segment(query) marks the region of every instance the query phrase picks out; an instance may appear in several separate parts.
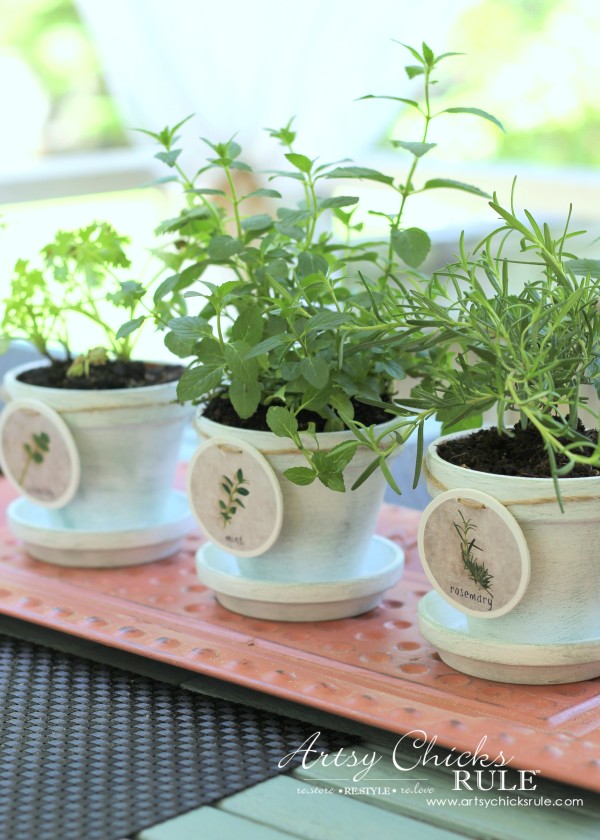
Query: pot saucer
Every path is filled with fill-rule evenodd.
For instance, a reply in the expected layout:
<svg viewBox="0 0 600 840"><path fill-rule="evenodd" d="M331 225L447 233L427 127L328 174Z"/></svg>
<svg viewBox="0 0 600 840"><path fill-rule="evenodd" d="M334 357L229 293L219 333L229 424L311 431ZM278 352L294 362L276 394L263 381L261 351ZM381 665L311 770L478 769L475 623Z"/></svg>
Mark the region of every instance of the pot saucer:
<svg viewBox="0 0 600 840"><path fill-rule="evenodd" d="M379 536L372 536L361 574L351 578L312 583L271 581L246 578L241 575L237 558L211 543L205 543L196 553L196 564L199 579L214 591L218 601L227 609L250 617L280 621L316 621L338 619L357 615L375 607L386 590L400 579L404 564L404 553L394 542Z"/></svg>
<svg viewBox="0 0 600 840"><path fill-rule="evenodd" d="M188 506L186 496L182 491L171 490L160 518L155 519L151 525L137 528L104 531L59 527L53 523L50 512L33 504L23 497L11 502L7 512L8 524L14 536L23 541L25 550L34 558L57 565L74 567L111 568L141 564L164 558L179 550L182 539L194 528L194 521Z"/></svg>
<svg viewBox="0 0 600 840"><path fill-rule="evenodd" d="M582 681L600 676L600 637L554 643L514 643L480 638L469 630L466 616L443 600L437 593L432 591L421 599L418 607L419 625L421 633L438 651L441 658L445 663L459 671L474 676L501 682L521 684L556 684Z"/></svg>

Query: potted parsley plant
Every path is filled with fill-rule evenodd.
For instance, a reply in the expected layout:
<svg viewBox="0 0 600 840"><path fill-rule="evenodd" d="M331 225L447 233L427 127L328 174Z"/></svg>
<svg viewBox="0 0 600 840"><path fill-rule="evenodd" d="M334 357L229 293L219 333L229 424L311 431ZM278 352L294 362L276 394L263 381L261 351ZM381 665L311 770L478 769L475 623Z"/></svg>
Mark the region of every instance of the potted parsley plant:
<svg viewBox="0 0 600 840"><path fill-rule="evenodd" d="M0 423L0 449L4 472L24 495L9 508L9 525L34 557L63 565L115 566L147 561L170 555L193 524L183 494L171 491L182 433L192 413L175 399L181 365L142 362L132 359L133 332L147 316L145 299L152 284L126 278L131 264L124 248L128 242L107 223L94 223L72 231L59 231L35 261L18 260L2 315L3 348L8 350L11 340L27 340L38 352L42 360L11 369L4 378L3 393L7 401ZM184 311L185 301L173 295L150 307L158 323ZM73 328L89 328L97 345L76 353L74 349ZM123 312L128 321L118 330L112 324L123 322Z"/></svg>

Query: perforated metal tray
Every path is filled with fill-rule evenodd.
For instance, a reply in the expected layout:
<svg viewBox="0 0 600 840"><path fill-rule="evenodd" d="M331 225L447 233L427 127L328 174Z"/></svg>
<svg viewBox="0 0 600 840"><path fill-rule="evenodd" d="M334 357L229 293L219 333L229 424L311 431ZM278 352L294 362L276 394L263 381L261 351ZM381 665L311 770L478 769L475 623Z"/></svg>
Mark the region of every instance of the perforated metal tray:
<svg viewBox="0 0 600 840"><path fill-rule="evenodd" d="M450 669L418 633L416 605L428 586L417 559L415 541L418 513L389 506L383 509L378 531L403 545L408 559L405 576L378 607L361 616L337 621L294 625L244 618L222 608L196 577L193 558L201 537L189 537L179 555L149 565L105 571L57 568L28 558L5 530L0 533L0 612L13 616L285 698L402 734L417 732L457 752L474 751L484 738L486 754L513 756L512 766L540 771L550 777L600 791L600 680L561 686L509 686L467 676ZM4 486L0 489L5 501L9 493Z"/></svg>

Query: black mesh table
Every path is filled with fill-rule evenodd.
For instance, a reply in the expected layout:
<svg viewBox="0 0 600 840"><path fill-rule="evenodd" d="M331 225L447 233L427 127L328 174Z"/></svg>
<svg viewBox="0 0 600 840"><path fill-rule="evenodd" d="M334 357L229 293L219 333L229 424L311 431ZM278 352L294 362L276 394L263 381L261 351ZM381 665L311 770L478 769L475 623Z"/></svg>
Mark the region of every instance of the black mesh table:
<svg viewBox="0 0 600 840"><path fill-rule="evenodd" d="M144 828L232 794L280 773L278 762L315 732L314 725L280 714L191 691L175 685L18 638L0 634L0 838L12 840L119 840ZM348 736L323 730L318 744L325 751L348 743ZM39 635L53 636L51 631L35 628Z"/></svg>

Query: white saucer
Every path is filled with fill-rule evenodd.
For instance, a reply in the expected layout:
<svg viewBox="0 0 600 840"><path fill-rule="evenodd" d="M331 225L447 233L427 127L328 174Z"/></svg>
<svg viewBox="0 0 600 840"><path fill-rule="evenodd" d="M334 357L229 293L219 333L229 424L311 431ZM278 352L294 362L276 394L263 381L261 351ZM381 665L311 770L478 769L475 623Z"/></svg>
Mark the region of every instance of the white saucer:
<svg viewBox="0 0 600 840"><path fill-rule="evenodd" d="M555 684L582 681L600 676L600 638L576 640L560 643L511 643L480 638L469 632L466 616L432 591L420 600L418 608L420 630L425 639L435 646L444 662L457 670L470 675L501 682L524 684Z"/></svg>
<svg viewBox="0 0 600 840"><path fill-rule="evenodd" d="M179 549L182 539L195 527L193 518L189 509L185 493L172 489L162 514L151 526L109 531L96 531L58 527L51 521L51 512L33 504L23 497L11 502L7 512L8 524L14 536L23 541L25 550L33 557L57 565L74 567L109 568L141 564L164 558L174 553Z"/></svg>
<svg viewBox="0 0 600 840"><path fill-rule="evenodd" d="M338 619L357 615L375 607L386 590L400 579L404 564L404 553L394 542L379 536L373 536L364 563L364 571L359 577L314 583L270 581L245 578L240 573L237 558L211 543L205 543L196 553L196 564L199 579L214 591L219 602L231 611L252 617L280 621L314 621Z"/></svg>

